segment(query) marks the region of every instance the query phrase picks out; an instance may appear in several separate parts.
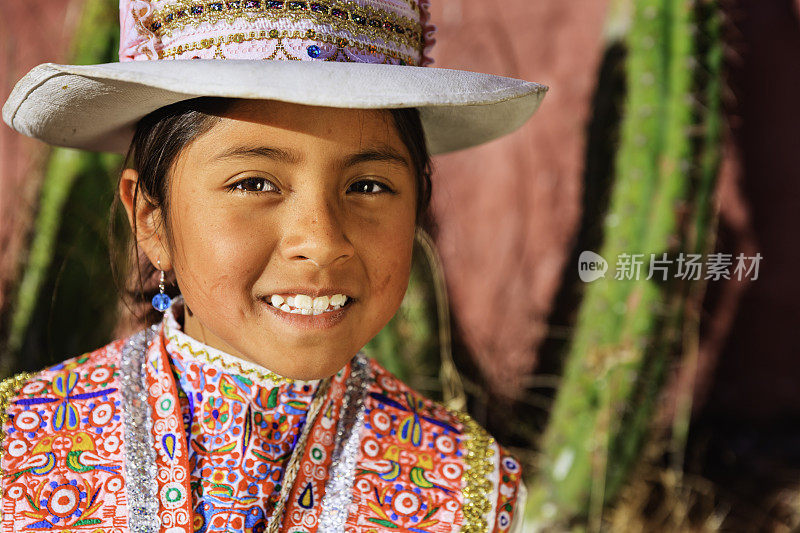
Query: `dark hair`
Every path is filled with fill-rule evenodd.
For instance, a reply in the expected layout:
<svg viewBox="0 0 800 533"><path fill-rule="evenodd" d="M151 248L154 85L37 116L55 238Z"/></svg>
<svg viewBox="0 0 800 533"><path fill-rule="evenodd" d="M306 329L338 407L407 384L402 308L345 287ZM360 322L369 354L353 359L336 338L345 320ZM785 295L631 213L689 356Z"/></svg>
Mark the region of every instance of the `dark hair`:
<svg viewBox="0 0 800 533"><path fill-rule="evenodd" d="M178 155L196 137L208 131L220 120L220 116L234 104L234 99L215 97L200 97L165 106L143 117L138 123L122 168L134 168L140 177L134 194L134 206L140 193L148 203L160 209L165 224L169 205L168 178ZM426 219L431 197L431 182L432 166L418 109L413 108L389 109L400 139L408 149L417 185L416 224ZM139 248L136 238L136 223L135 218L131 245L133 264L124 269L115 268L115 275L122 270L127 272L124 278L126 306L132 313L136 321L149 325L160 321L160 313L151 307L150 301L158 290L159 272ZM166 291L172 298L179 293L173 271L166 274ZM118 186L114 206L119 206Z"/></svg>

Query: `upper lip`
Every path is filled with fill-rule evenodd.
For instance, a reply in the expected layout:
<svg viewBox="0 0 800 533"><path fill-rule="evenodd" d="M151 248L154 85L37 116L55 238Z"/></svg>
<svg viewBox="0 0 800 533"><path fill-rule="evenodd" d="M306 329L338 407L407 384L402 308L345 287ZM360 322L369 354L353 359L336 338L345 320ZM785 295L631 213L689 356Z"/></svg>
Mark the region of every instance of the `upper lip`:
<svg viewBox="0 0 800 533"><path fill-rule="evenodd" d="M294 287L292 288L276 289L276 290L267 294L267 296L289 294L302 294L314 298L325 295L343 294L352 300L351 292L346 289L339 287L323 287L319 288L305 287Z"/></svg>

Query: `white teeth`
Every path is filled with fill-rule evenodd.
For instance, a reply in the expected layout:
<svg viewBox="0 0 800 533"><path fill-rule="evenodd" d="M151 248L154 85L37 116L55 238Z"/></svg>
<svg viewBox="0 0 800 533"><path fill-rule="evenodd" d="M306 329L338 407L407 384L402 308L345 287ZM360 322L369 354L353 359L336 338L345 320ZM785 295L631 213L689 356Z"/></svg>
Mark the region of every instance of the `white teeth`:
<svg viewBox="0 0 800 533"><path fill-rule="evenodd" d="M320 296L313 298L307 295L300 294L285 297L275 294L270 296L269 301L273 306L285 312L296 314L311 315L317 315L327 312L338 310L348 301L348 297L343 294L335 294L331 296Z"/></svg>
<svg viewBox="0 0 800 533"><path fill-rule="evenodd" d="M331 299L327 296L320 296L313 299L313 303L312 305L314 311L324 311L328 306Z"/></svg>
<svg viewBox="0 0 800 533"><path fill-rule="evenodd" d="M310 296L298 294L294 299L295 304L294 307L296 307L307 310L312 310L313 302Z"/></svg>

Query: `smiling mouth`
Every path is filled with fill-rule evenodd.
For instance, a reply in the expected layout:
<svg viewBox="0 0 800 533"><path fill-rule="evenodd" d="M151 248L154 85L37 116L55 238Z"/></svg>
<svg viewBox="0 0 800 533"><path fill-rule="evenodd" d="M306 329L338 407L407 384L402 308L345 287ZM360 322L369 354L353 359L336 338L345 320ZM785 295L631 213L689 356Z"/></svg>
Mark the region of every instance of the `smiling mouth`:
<svg viewBox="0 0 800 533"><path fill-rule="evenodd" d="M336 311L351 304L352 298L343 294L335 294L328 296L320 296L313 298L307 295L298 294L288 295L280 295L277 294L266 297L266 302L273 307L285 313L307 315L319 315Z"/></svg>

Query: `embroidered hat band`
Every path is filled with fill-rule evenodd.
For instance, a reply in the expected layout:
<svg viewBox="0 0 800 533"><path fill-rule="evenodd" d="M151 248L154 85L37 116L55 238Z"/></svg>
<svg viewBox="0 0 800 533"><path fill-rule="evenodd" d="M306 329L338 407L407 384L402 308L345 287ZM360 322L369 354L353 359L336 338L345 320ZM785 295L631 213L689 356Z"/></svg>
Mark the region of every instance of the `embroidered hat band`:
<svg viewBox="0 0 800 533"><path fill-rule="evenodd" d="M234 0L205 2L194 0L163 1L123 0L121 7L122 35L120 53L120 61L148 59L254 59L317 60L425 66L433 62L427 54L433 45L434 26L430 25L427 3L414 0L363 0L359 2L336 0L302 1L268 0Z"/></svg>

